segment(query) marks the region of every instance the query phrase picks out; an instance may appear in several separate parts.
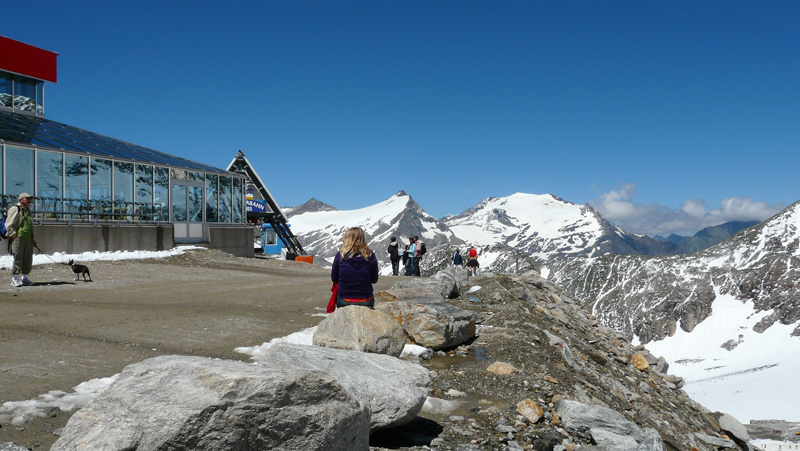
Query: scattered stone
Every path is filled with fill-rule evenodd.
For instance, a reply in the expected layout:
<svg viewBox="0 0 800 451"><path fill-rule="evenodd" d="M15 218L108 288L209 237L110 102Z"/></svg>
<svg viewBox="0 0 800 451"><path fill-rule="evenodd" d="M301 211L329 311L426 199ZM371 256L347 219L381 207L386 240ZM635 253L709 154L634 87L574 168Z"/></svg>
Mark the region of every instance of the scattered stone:
<svg viewBox="0 0 800 451"><path fill-rule="evenodd" d="M544 415L544 409L540 406L534 401L530 399L525 400L521 401L516 405L516 412L526 418L529 422L533 424L538 422Z"/></svg>
<svg viewBox="0 0 800 451"><path fill-rule="evenodd" d="M630 363L637 369L641 371L646 372L650 370L650 366L646 359L642 355L638 354L632 354L631 356Z"/></svg>
<svg viewBox="0 0 800 451"><path fill-rule="evenodd" d="M494 362L487 367L486 371L494 374L501 375L509 375L517 371L519 371L514 366L504 362Z"/></svg>

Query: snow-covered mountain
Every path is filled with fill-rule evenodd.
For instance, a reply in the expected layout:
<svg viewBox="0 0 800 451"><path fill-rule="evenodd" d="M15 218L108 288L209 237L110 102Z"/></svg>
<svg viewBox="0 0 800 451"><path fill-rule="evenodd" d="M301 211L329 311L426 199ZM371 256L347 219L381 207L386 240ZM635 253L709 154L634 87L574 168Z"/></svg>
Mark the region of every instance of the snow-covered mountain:
<svg viewBox="0 0 800 451"><path fill-rule="evenodd" d="M488 198L459 215L446 217L443 222L461 239L478 246L488 246L503 244L527 254L543 263L566 257L601 255L606 253L655 255L673 252L676 247L673 243L659 242L651 238L626 232L603 218L588 205L581 206L564 200L550 194L540 195L517 193L510 196Z"/></svg>
<svg viewBox="0 0 800 451"><path fill-rule="evenodd" d="M662 257L622 256L609 255L591 258L572 258L552 265L549 278L586 304L603 323L648 344L648 349L679 365L674 371L688 380L687 390L696 399L710 408L730 411L741 420L776 418L800 421L800 407L795 397L787 397L794 389L794 382L800 368L800 284L800 201L762 223L743 231L715 246L691 255Z"/></svg>
<svg viewBox="0 0 800 451"><path fill-rule="evenodd" d="M408 236L419 236L429 249L444 244L458 245L463 243L448 227L428 214L405 192L401 191L385 201L365 208L354 210L337 210L327 206L315 211L311 208L292 208L287 215L290 219L292 232L297 236L303 247L308 253L331 262L341 246L341 241L345 231L351 227L357 226L364 229L370 247L384 265L388 262L388 255L386 251L391 236L395 236L401 244L408 244Z"/></svg>

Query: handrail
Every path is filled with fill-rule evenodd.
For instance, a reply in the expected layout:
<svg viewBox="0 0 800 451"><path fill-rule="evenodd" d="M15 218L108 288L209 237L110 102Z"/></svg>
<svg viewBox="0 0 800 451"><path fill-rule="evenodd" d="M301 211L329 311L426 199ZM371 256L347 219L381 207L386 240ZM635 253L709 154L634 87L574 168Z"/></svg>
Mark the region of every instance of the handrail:
<svg viewBox="0 0 800 451"><path fill-rule="evenodd" d="M60 222L93 222L159 223L168 222L168 205L142 202L134 202L114 200L99 200L38 196L34 198L32 207L35 219L40 220ZM15 205L18 201L17 195L2 194L0 198L0 206L4 215L9 207Z"/></svg>

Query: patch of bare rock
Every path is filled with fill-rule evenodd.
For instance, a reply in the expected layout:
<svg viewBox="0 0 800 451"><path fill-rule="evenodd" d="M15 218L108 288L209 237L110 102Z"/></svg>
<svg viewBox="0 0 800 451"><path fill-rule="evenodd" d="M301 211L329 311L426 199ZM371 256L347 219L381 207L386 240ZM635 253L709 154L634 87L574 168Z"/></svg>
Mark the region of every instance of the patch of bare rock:
<svg viewBox="0 0 800 451"><path fill-rule="evenodd" d="M128 366L109 389L70 419L53 450L270 449L335 450L398 449L472 450L487 449L572 451L577 450L754 450L744 426L730 416L703 408L682 391L682 379L668 375L668 363L602 326L557 287L532 272L520 276L488 275L469 279L462 268L448 268L429 278L406 280L377 295L375 310L355 306L339 309L320 323L313 346L276 344L253 364L195 357L163 356ZM436 351L432 360L402 359L397 357L406 342Z"/></svg>

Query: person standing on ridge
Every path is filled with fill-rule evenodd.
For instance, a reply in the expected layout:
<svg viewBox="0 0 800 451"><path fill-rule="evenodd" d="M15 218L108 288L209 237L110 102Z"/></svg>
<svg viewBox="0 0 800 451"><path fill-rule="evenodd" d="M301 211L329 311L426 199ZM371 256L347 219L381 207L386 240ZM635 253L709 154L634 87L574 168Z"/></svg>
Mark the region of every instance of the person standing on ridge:
<svg viewBox="0 0 800 451"><path fill-rule="evenodd" d="M416 247L416 257L415 262L414 275L418 277L420 276L420 264L422 258L426 252L426 248L425 243L419 241L419 236L414 236Z"/></svg>
<svg viewBox="0 0 800 451"><path fill-rule="evenodd" d="M16 287L34 285L28 276L32 269L33 255L33 250L36 245L34 238L33 229L32 213L30 207L33 197L25 192L18 195L18 203L8 209L5 224L7 230L6 235L10 241L13 258L13 264L11 285Z"/></svg>
<svg viewBox="0 0 800 451"><path fill-rule="evenodd" d="M470 247L468 254L468 259L467 266L471 271L473 276L475 276L479 267L478 254L474 247Z"/></svg>
<svg viewBox="0 0 800 451"><path fill-rule="evenodd" d="M390 239L390 243L387 249L388 254L389 253L392 266L392 275L397 276L399 272L399 262L401 258L400 256L398 244L395 237L393 235Z"/></svg>
<svg viewBox="0 0 800 451"><path fill-rule="evenodd" d="M412 235L409 239L410 243L407 251L408 259L406 266L406 276L411 276L415 275L416 255L417 246L415 239Z"/></svg>
<svg viewBox="0 0 800 451"><path fill-rule="evenodd" d="M464 266L463 265L463 259L459 249L456 249L453 259L453 266L460 267Z"/></svg>
<svg viewBox="0 0 800 451"><path fill-rule="evenodd" d="M342 248L335 256L331 273L331 280L336 286L336 308L352 305L356 305L373 308L374 306L373 284L378 281L379 276L377 259L372 250L367 246L364 231L360 228L354 227L347 230L344 235Z"/></svg>

